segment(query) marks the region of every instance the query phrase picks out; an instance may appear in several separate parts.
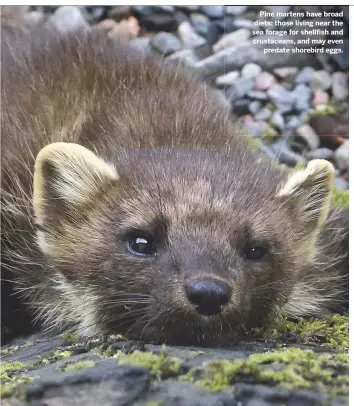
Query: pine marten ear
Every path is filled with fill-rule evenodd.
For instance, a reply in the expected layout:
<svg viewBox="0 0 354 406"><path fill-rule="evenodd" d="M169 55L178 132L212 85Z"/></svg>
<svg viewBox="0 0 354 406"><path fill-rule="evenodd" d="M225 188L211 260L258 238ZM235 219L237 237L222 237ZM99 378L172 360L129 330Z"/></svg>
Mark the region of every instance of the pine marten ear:
<svg viewBox="0 0 354 406"><path fill-rule="evenodd" d="M287 203L295 210L295 215L299 216L301 220L315 229L321 226L327 218L331 201L331 197L334 181L334 167L330 162L320 159L316 159L309 162L305 169L293 171L289 176L287 181L281 188L277 195L278 198Z"/></svg>
<svg viewBox="0 0 354 406"><path fill-rule="evenodd" d="M114 167L95 155L95 154L86 148L77 144L69 143L53 143L43 148L38 154L35 163L34 176L33 205L36 218L38 225L43 225L46 218L60 215L80 212L79 208L86 204L95 194L99 192L103 185L107 183L118 179L118 175Z"/></svg>

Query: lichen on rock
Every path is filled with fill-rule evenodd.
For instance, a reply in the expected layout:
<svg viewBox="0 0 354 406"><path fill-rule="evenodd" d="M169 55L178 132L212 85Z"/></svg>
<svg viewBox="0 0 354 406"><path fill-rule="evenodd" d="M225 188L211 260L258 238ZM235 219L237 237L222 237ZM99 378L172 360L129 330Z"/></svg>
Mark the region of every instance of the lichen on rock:
<svg viewBox="0 0 354 406"><path fill-rule="evenodd" d="M158 354L154 354L149 352L135 351L133 353L127 354L117 353L114 357L118 358L118 362L121 364L131 364L149 369L150 372L153 377L159 380L170 378L178 376L181 372L181 366L182 360L176 357L171 357L164 353Z"/></svg>
<svg viewBox="0 0 354 406"><path fill-rule="evenodd" d="M265 328L262 332L262 336L279 340L285 340L289 337L299 344L310 344L327 347L340 352L348 353L349 345L349 317L346 315L335 315L325 319L308 318L310 319L300 318L296 320L291 320L284 318L279 318L270 325Z"/></svg>
<svg viewBox="0 0 354 406"><path fill-rule="evenodd" d="M189 371L187 375L181 377L180 379L192 382L209 390L219 392L224 390L237 382L252 382L255 384L263 383L271 386L278 385L288 388L310 388L318 390L327 391L329 395L346 395L348 391L349 380L346 374L341 375L337 372L343 368L342 361L336 354L323 354L319 355L310 350L303 350L299 348L286 348L280 350L250 355L247 360L239 360L231 361L227 360L208 362L204 364L202 368L196 368Z"/></svg>

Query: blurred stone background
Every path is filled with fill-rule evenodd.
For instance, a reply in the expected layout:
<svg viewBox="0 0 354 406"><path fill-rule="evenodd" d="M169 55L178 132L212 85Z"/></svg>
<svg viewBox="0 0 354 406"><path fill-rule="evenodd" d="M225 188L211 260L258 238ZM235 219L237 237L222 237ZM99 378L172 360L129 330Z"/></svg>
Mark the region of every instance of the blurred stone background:
<svg viewBox="0 0 354 406"><path fill-rule="evenodd" d="M29 19L49 21L64 32L78 27L103 30L112 38L124 38L146 53L159 54L178 63L182 62L187 68L196 72L219 92L222 101L247 134L255 138L263 151L270 156L289 166L303 166L312 158L322 158L330 160L336 167L336 188L342 190L349 189L349 122L348 118L349 6L124 6L32 6L27 9ZM343 44L334 46L343 52L338 54L320 53L264 54L264 48L270 45L253 44L252 31L257 28L254 24L261 10L271 12L343 12L343 27L332 26L333 18L320 18L330 22L327 30L344 28Z"/></svg>

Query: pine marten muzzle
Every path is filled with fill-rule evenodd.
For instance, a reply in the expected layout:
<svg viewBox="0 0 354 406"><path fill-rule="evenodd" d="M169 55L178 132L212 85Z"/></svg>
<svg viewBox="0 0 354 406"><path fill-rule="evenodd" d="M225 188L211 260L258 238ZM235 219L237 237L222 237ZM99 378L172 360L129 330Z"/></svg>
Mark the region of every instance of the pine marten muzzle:
<svg viewBox="0 0 354 406"><path fill-rule="evenodd" d="M5 59L3 64L2 161L3 286L6 302L3 306L3 324L6 338L22 332L7 313L25 305L31 322L22 325L28 328L34 319L41 326L58 330L69 328L84 336L106 333L118 333L146 341L195 344L219 344L245 336L255 327L261 327L278 314L293 316L323 316L343 310L346 304L348 267L347 236L348 228L343 212L330 206L334 172L332 165L324 160L312 160L306 168L288 172L249 147L245 136L238 134L212 90L192 75L164 61L141 56L127 45L113 43L100 32L76 33L61 37L51 29L44 35L34 29L22 37L17 33L15 46L4 27ZM30 51L22 48L27 41L34 41ZM5 50L16 47L16 54Z"/></svg>

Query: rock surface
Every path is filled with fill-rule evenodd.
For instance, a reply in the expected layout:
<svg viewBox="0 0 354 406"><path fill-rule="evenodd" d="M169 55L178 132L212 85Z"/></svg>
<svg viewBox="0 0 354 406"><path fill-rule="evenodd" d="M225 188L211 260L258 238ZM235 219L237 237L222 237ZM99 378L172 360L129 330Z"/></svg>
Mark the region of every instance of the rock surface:
<svg viewBox="0 0 354 406"><path fill-rule="evenodd" d="M331 321L294 324L288 323L280 325L282 333L271 333L266 339L239 344L230 348L210 348L161 346L134 341L127 341L121 336L109 336L104 341L100 338L82 342L69 333L58 337L38 334L14 342L2 348L1 376L2 380L2 396L7 405L93 405L135 405L139 406L166 405L216 406L225 405L260 405L269 406L289 404L293 406L314 405L319 406L344 405L348 395L348 372L347 357L348 329L344 327L349 318L335 317ZM338 351L332 349L334 341Z"/></svg>

